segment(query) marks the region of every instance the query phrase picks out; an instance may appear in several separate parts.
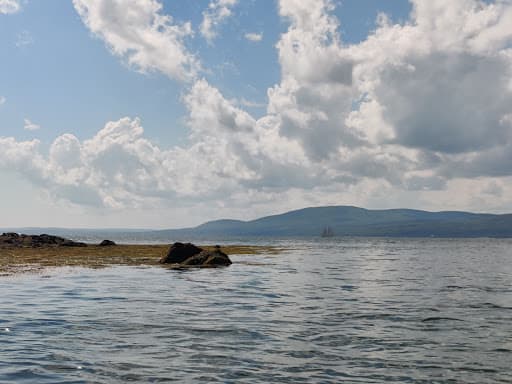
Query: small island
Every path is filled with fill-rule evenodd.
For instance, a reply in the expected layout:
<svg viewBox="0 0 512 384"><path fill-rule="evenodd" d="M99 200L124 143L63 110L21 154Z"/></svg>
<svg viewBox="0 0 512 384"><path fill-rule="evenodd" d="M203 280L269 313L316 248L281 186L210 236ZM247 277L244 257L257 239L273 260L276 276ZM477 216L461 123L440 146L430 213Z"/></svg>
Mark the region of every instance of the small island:
<svg viewBox="0 0 512 384"><path fill-rule="evenodd" d="M131 266L160 266L173 269L180 268L189 268L227 266L232 263L227 255L243 255L274 254L280 252L277 248L264 246L230 245L220 247L215 245L197 246L191 244L175 243L171 245L161 244L116 244L110 240L105 240L98 244L88 244L46 234L38 235L28 235L13 233L5 233L0 236L0 275L10 275L28 272L35 272L50 267L74 267L101 268L118 265ZM184 257L182 251L190 253L190 257Z"/></svg>

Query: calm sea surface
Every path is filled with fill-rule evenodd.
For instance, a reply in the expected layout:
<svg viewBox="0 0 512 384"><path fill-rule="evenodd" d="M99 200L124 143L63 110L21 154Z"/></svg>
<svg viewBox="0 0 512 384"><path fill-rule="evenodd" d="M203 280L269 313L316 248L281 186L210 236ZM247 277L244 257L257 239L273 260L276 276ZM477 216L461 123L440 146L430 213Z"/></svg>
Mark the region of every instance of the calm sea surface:
<svg viewBox="0 0 512 384"><path fill-rule="evenodd" d="M289 383L512 383L512 240L452 240L318 239L314 240L269 240L248 242L291 247L280 255L254 256L232 256L234 263L230 268L180 271L157 268L114 267L100 270L54 268L39 274L0 277L0 383L158 383L162 382Z"/></svg>

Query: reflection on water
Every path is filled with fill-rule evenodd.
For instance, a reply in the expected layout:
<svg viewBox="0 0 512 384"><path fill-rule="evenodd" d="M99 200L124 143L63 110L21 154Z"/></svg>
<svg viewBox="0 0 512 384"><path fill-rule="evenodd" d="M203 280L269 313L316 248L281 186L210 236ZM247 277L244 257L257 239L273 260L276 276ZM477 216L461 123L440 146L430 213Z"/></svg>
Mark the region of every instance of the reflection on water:
<svg viewBox="0 0 512 384"><path fill-rule="evenodd" d="M512 382L512 242L507 240L431 240L329 239L306 241L272 240L273 245L289 245L291 250L279 255L233 257L234 264L230 268L183 271L174 271L161 268L116 267L102 270L70 269L49 270L43 274L0 278L0 383L108 383L145 382L312 383L489 383Z"/></svg>

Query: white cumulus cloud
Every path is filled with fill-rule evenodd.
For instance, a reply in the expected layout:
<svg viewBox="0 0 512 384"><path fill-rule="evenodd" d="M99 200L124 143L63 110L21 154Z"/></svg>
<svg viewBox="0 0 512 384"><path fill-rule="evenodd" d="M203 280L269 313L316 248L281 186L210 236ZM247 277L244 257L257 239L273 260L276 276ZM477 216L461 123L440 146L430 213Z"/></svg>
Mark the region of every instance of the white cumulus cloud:
<svg viewBox="0 0 512 384"><path fill-rule="evenodd" d="M209 3L207 10L203 11L203 18L202 22L200 26L200 31L203 37L207 39L210 42L214 40L218 33L218 28L225 20L233 15L232 9L238 2L238 0L214 0Z"/></svg>
<svg viewBox="0 0 512 384"><path fill-rule="evenodd" d="M263 33L247 33L244 35L246 39L252 42L258 42L262 41L263 37Z"/></svg>
<svg viewBox="0 0 512 384"><path fill-rule="evenodd" d="M16 47L21 48L28 46L34 43L34 39L32 35L29 31L25 30L17 34L16 43L15 42Z"/></svg>
<svg viewBox="0 0 512 384"><path fill-rule="evenodd" d="M33 131L41 129L39 125L34 123L30 120L26 118L24 120L24 129L29 131Z"/></svg>
<svg viewBox="0 0 512 384"><path fill-rule="evenodd" d="M11 14L19 12L21 9L20 1L18 0L0 0L0 14Z"/></svg>
<svg viewBox="0 0 512 384"><path fill-rule="evenodd" d="M73 0L74 6L83 21L93 34L104 40L114 54L126 60L129 65L142 72L153 71L159 71L174 79L183 80L189 80L194 77L199 67L198 61L194 55L187 50L184 44L184 39L192 35L192 28L190 23L175 23L171 16L162 14L162 4L155 0L140 0L134 1L112 0Z"/></svg>
<svg viewBox="0 0 512 384"><path fill-rule="evenodd" d="M507 27L512 4L502 1L490 3L473 0L432 1L412 0L413 11L409 20L395 25L381 15L376 29L361 43L347 44L340 39L338 21L333 12L334 3L328 0L280 0L279 13L290 24L277 44L282 79L268 90L268 103L265 115L256 118L242 108L244 103L226 99L219 90L203 79L193 78L182 99L187 111L186 119L190 133L188 145L162 148L148 140L138 119L125 118L107 123L93 138L81 141L71 133L58 137L45 156L35 141L19 142L11 138L0 139L0 166L18 170L57 196L77 203L117 208L167 205L190 202L203 206L207 203L232 215L256 215L308 205L347 203L371 207L408 206L435 209L512 209L512 86L512 32ZM139 1L129 6L140 11L131 16L115 0L100 8L99 1L75 0L75 5L89 28L107 41L114 53L127 58L139 69L155 69L176 78L161 59L163 44L145 45L155 37L158 42L172 25L169 17L160 15L161 7L156 1Z"/></svg>

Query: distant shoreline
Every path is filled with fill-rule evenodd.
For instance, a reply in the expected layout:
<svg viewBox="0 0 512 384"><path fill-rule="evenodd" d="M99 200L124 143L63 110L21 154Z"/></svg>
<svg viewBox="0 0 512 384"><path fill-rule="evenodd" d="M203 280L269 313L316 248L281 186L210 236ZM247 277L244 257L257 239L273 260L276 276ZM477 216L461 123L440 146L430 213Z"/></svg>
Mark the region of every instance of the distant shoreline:
<svg viewBox="0 0 512 384"><path fill-rule="evenodd" d="M246 221L226 219L210 221L195 227L176 229L152 230L130 230L43 228L14 229L19 232L33 233L46 231L70 238L98 239L101 235L110 236L121 242L133 240L144 242L157 242L166 239L208 239L253 238L320 237L328 230L329 236L336 237L433 238L512 238L512 214L495 214L454 211L433 212L411 209L399 209L373 210L350 206L326 206L306 208Z"/></svg>

